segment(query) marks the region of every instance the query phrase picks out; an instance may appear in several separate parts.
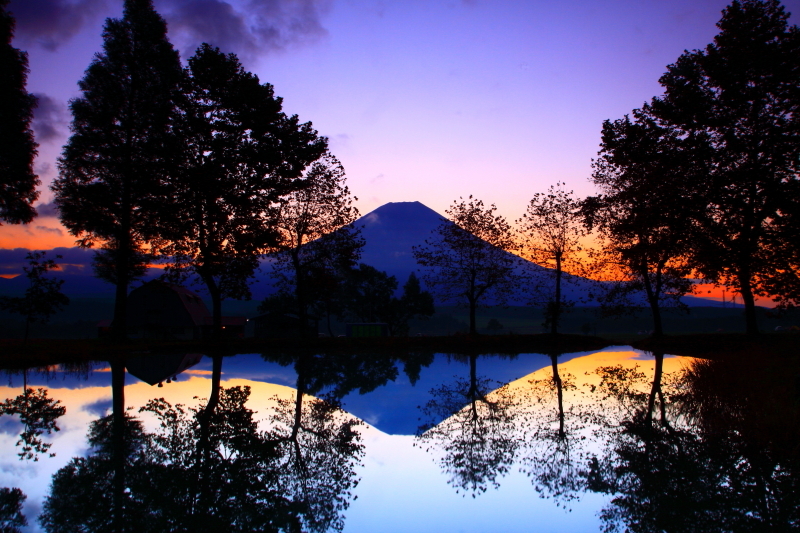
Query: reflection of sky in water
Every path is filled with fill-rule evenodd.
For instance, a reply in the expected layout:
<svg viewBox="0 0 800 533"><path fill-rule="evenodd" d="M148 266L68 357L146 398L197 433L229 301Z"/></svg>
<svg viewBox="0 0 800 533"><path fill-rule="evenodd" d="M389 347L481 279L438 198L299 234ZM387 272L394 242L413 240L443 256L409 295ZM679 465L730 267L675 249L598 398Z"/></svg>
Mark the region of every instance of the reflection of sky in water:
<svg viewBox="0 0 800 533"><path fill-rule="evenodd" d="M501 487L475 497L459 495L448 483L449 475L441 471L432 454L415 445L413 434L420 424L420 407L430 399L430 390L455 379L469 379L468 360L438 356L430 366L422 369L419 381L412 385L400 366L397 379L362 397L356 391L344 398L344 409L372 425L361 428L365 447L364 466L358 470L361 480L355 491L357 498L345 513L345 532L392 531L507 531L598 531L597 513L606 501L602 495L586 494L571 504L569 512L559 508L551 501L539 498L519 465L514 464L507 475L499 479ZM0 461L0 486L18 486L29 496L24 509L30 524L29 531L38 531L37 517L52 475L72 457L87 453L86 432L90 422L111 411L110 371L100 364L93 372L77 377L54 371L44 375L28 373L30 387L45 387L68 408L66 414L57 422L62 431L44 440L53 443L54 458L43 456L37 463L17 460L18 422L0 416L0 445L4 451ZM256 412L256 420L267 416L273 396L294 397L295 369L268 362L256 354L223 359L223 387L248 385L253 389L248 406ZM162 397L172 403L195 405L210 392L211 359L207 358L163 387L150 386L130 375L126 376L125 403L137 409L151 399ZM511 390L524 392L530 380L551 377L549 357L538 354L523 354L515 358L478 357L477 375L502 383L511 382ZM652 377L652 357L624 347L614 347L595 353L569 354L559 358L559 373L575 375L578 385L594 380L585 374L602 365L638 365ZM11 398L22 392L22 376L11 375L6 386L0 387L0 398ZM684 363L678 357L665 360L665 372L677 371ZM579 401L579 393L567 393L566 401ZM146 426L155 420L143 417Z"/></svg>

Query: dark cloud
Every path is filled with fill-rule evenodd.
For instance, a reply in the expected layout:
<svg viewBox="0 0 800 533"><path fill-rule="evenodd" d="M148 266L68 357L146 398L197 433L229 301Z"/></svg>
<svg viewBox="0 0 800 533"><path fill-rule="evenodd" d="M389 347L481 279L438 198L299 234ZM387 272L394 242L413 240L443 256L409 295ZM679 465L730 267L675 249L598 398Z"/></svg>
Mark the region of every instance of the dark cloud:
<svg viewBox="0 0 800 533"><path fill-rule="evenodd" d="M51 228L46 226L42 226L40 225L35 227L35 229L41 232L47 233L51 233L55 234L59 236L62 236L63 234L62 230L58 228Z"/></svg>
<svg viewBox="0 0 800 533"><path fill-rule="evenodd" d="M69 116L67 105L54 99L43 93L34 93L38 101L37 106L34 111L34 117L32 124L35 134L37 142L47 142L53 140L61 141L64 136L68 132L67 127Z"/></svg>
<svg viewBox="0 0 800 533"><path fill-rule="evenodd" d="M11 0L8 10L12 13L16 20L16 37L25 41L38 43L47 50L54 51L62 44L74 36L88 23L92 21L105 6L105 0Z"/></svg>
<svg viewBox="0 0 800 533"><path fill-rule="evenodd" d="M99 418L107 415L111 412L113 407L111 398L104 398L96 401L83 407L83 410Z"/></svg>
<svg viewBox="0 0 800 533"><path fill-rule="evenodd" d="M39 217L58 217L59 215L55 202L51 202L47 203L43 203L35 206L35 208Z"/></svg>
<svg viewBox="0 0 800 533"><path fill-rule="evenodd" d="M182 55L189 57L201 42L207 42L228 52L232 51L244 57L248 56L255 51L255 45L243 15L235 10L229 3L219 0L164 0L164 15L167 20L171 39L184 43Z"/></svg>
<svg viewBox="0 0 800 533"><path fill-rule="evenodd" d="M321 18L328 9L330 0L252 0L240 2L228 2L224 0L160 0L157 4L169 25L170 36L185 56L191 55L201 42L208 42L226 52L236 53L243 60L252 59L256 54L272 52L315 41L326 36L327 32L321 23Z"/></svg>

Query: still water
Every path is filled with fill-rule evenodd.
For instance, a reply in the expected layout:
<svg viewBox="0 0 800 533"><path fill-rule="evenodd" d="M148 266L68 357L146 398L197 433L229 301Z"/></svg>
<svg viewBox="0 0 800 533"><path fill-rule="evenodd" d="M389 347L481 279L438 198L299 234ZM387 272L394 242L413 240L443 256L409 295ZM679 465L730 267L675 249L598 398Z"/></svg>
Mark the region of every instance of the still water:
<svg viewBox="0 0 800 533"><path fill-rule="evenodd" d="M21 509L29 524L19 531L200 531L491 532L654 531L792 531L800 528L798 416L800 379L784 368L750 363L726 364L641 352L625 346L592 353L505 356L410 353L401 356L292 354L277 356L249 354L213 359L198 354L128 357L123 368L100 362L76 368L53 367L9 375L0 396L7 399L0 420L0 487L18 487L27 497ZM114 397L125 408L126 432L113 432Z"/></svg>

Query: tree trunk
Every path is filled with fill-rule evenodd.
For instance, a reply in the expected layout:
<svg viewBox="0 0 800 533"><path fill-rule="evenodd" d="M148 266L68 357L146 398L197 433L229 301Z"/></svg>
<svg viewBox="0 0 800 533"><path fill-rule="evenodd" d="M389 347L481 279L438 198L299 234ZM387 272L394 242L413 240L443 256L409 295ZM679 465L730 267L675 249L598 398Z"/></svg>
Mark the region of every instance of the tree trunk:
<svg viewBox="0 0 800 533"><path fill-rule="evenodd" d="M124 507L125 489L125 404L124 397L125 369L124 360L114 358L110 363L112 376L112 431L114 476L113 481L113 500L114 504L113 517L114 531L120 533L124 531L125 517Z"/></svg>
<svg viewBox="0 0 800 533"><path fill-rule="evenodd" d="M212 275L201 273L201 277L205 283L212 301L212 328L211 339L218 339L222 337L221 313L222 313L221 306L222 299L220 289Z"/></svg>
<svg viewBox="0 0 800 533"><path fill-rule="evenodd" d="M297 301L299 325L299 334L301 338L305 338L309 336L308 314L305 293L305 283L299 256L299 250L295 248L291 253L293 266L295 271L295 296Z"/></svg>
<svg viewBox="0 0 800 533"><path fill-rule="evenodd" d="M563 385L558 369L557 354L550 354L554 382L556 386L557 392L559 427L559 431L558 435L560 440L563 440L566 436L564 427L565 423L565 418L563 404Z"/></svg>
<svg viewBox="0 0 800 533"><path fill-rule="evenodd" d="M129 243L126 238L124 243L118 243L119 249L117 250L116 269L117 281L115 289L115 296L114 315L112 325L112 337L116 340L124 340L127 336L127 300L129 281L128 271L130 262L130 248Z"/></svg>
<svg viewBox="0 0 800 533"><path fill-rule="evenodd" d="M757 335L759 332L756 312L755 299L753 294L749 270L744 268L739 270L739 288L742 298L744 306L746 327L746 333L749 335Z"/></svg>
<svg viewBox="0 0 800 533"><path fill-rule="evenodd" d="M470 335L477 335L476 320L476 304L474 299L469 299L469 308L470 330Z"/></svg>
<svg viewBox="0 0 800 533"><path fill-rule="evenodd" d="M478 416L477 407L477 402L479 395L477 380L477 374L476 367L477 355L470 355L470 386L468 395L470 400L473 419L477 420Z"/></svg>
<svg viewBox="0 0 800 533"><path fill-rule="evenodd" d="M645 419L648 425L652 425L652 418L655 407L656 396L661 392L661 382L663 370L663 361L664 353L653 353L655 360L655 368L653 380L648 400L647 410ZM664 418L663 404L662 407L662 423Z"/></svg>
<svg viewBox="0 0 800 533"><path fill-rule="evenodd" d="M654 328L652 337L659 338L663 336L662 320L660 311L659 298L659 293L653 287L649 275L649 271L645 262L641 267L640 274L642 277L649 306L651 310ZM660 277L660 273L656 275Z"/></svg>
<svg viewBox="0 0 800 533"><path fill-rule="evenodd" d="M558 325L560 317L561 307L561 289L562 267L562 257L560 253L555 254L556 264L556 277L555 298L552 311L551 324L551 333L555 335L558 333Z"/></svg>
<svg viewBox="0 0 800 533"><path fill-rule="evenodd" d="M211 449L210 426L211 418L219 403L221 377L222 355L213 355L213 364L211 391L207 405L199 416L200 430L198 457L200 463L199 468L199 479L195 490L199 495L195 513L207 513L210 508L210 491L214 490L210 476Z"/></svg>

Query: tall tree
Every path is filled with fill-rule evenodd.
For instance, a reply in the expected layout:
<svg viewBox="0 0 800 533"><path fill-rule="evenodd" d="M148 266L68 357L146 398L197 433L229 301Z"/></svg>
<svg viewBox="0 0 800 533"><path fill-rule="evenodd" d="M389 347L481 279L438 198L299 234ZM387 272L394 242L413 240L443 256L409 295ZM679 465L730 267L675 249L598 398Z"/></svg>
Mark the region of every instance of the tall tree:
<svg viewBox="0 0 800 533"><path fill-rule="evenodd" d="M547 298L547 313L551 328L551 333L556 334L562 309L565 303L562 297L562 282L564 267L573 268L579 259L577 254L580 250L580 239L586 234L580 213L580 201L572 197L572 192L563 191L563 183L557 183L555 187L551 186L547 193L536 193L530 202L524 215L517 222L523 246L522 254L535 263L552 268L554 287L552 296Z"/></svg>
<svg viewBox="0 0 800 533"><path fill-rule="evenodd" d="M606 309L630 309L638 303L628 298L632 293L643 295L653 317L653 334L658 337L663 333L661 309L664 305L680 305L680 297L691 289L689 256L691 243L697 238L694 221L702 206L693 193L698 164L693 161L699 152L691 149L695 143L691 140L682 139L673 128L663 127L654 119L649 105L633 112L634 117L604 122L599 157L594 161L592 180L602 194L585 199L582 209L586 225L595 230L602 241L602 250L594 253L592 269L594 277L606 283L606 290L600 299Z"/></svg>
<svg viewBox="0 0 800 533"><path fill-rule="evenodd" d="M797 296L800 283L797 259L797 241L792 224L783 224L784 219L799 211L798 172L800 164L800 32L796 26L788 26L788 15L777 0L736 0L725 9L718 25L720 32L705 49L684 52L660 79L665 94L652 102L655 117L676 130L679 136L705 140L698 157L709 159L708 172L695 176L695 193L704 199L703 237L695 242L695 260L701 272L708 278L733 287L743 298L748 333L757 333L755 297L773 289L778 296ZM782 282L770 284L778 276Z"/></svg>
<svg viewBox="0 0 800 533"><path fill-rule="evenodd" d="M72 134L59 161L60 174L52 186L63 223L84 248L98 244L113 251L116 291L113 329L117 337L125 336L128 285L145 249L159 243L159 216L168 212L164 207L166 195L165 180L178 149L172 129L182 73L178 55L167 39L166 23L154 9L151 0L125 0L122 19L108 19L105 23L103 52L96 55L79 85L83 95L70 103L73 115Z"/></svg>
<svg viewBox="0 0 800 533"><path fill-rule="evenodd" d="M345 174L340 162L328 152L309 167L304 176L304 187L289 194L279 200L276 227L281 235L280 243L272 257L275 262L275 273L281 286L293 295L300 324L301 337L308 334L309 307L319 303L332 293L341 280L338 271L349 269L358 261L364 242L357 229L351 224L359 217L359 212L352 204L357 198L353 197L345 183Z"/></svg>
<svg viewBox="0 0 800 533"><path fill-rule="evenodd" d="M37 153L37 146L30 125L37 99L26 91L27 75L29 71L27 53L14 48L11 44L14 35L15 21L11 14L6 10L9 0L0 0L0 221L13 224L28 223L37 215L32 205L39 195L35 188L40 184L40 180L33 170L33 160Z"/></svg>
<svg viewBox="0 0 800 533"><path fill-rule="evenodd" d="M427 269L424 279L428 287L440 298L468 305L470 316L470 334L477 335L476 320L476 308L492 297L495 304L503 304L518 287L517 277L514 270L514 256L505 250L514 248L510 227L503 216L495 214L496 206L484 207L483 202L470 196L468 200L455 201L446 212L450 220L444 220L433 232L433 236L422 245L413 247L413 253L418 264Z"/></svg>
<svg viewBox="0 0 800 533"><path fill-rule="evenodd" d="M260 254L278 244L280 236L274 224L274 214L281 197L307 185L301 177L306 167L326 153L327 139L318 136L310 123L299 123L297 116L287 116L281 111L282 99L274 96L272 85L260 83L258 77L244 70L234 54L225 54L204 43L189 61L185 85L184 115L180 124L180 133L185 143L183 167L172 181L172 222L170 234L171 245L164 249L176 259L171 271L178 273L192 272L202 279L212 299L214 331L221 330L221 300L227 297L245 299L250 297L247 281L253 274Z"/></svg>

